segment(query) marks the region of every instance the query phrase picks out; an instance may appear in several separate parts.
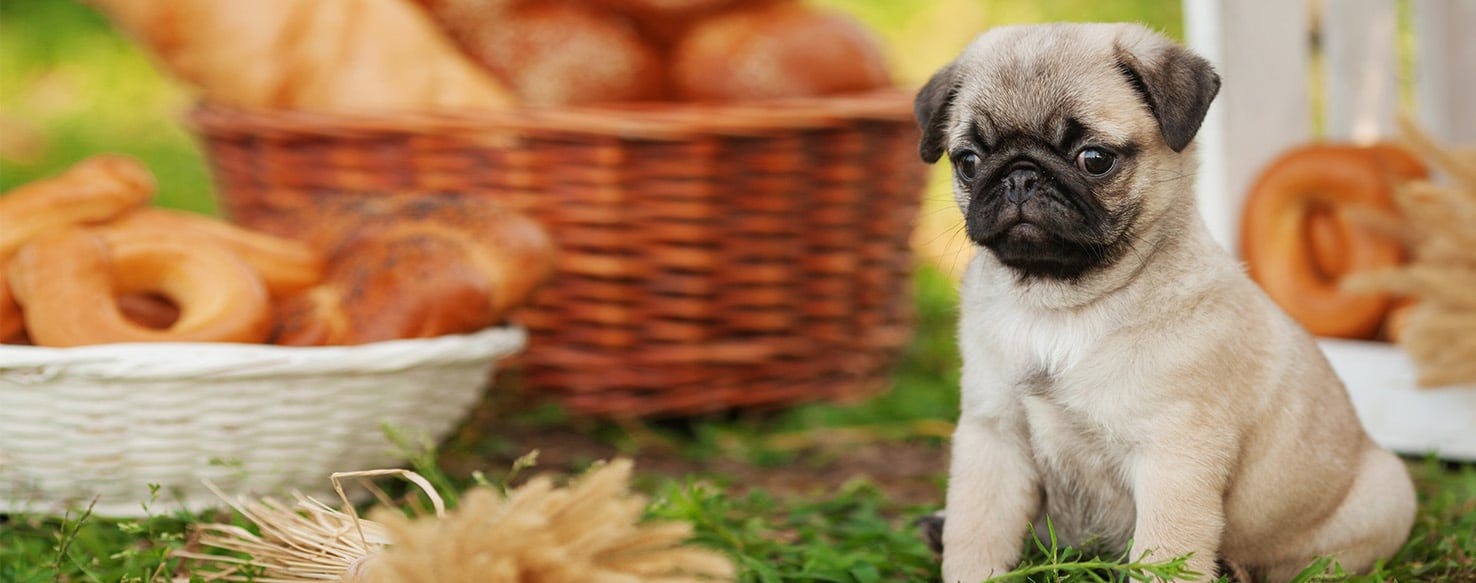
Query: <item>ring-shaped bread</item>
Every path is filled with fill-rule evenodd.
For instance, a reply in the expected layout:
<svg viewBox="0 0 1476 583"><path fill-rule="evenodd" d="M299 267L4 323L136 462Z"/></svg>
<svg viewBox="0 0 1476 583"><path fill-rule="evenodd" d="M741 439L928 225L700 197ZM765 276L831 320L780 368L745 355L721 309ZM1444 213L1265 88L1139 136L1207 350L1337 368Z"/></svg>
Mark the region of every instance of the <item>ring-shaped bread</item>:
<svg viewBox="0 0 1476 583"><path fill-rule="evenodd" d="M62 174L23 185L9 191L0 200L0 262L11 256L33 238L46 232L76 225L102 222L146 203L155 190L153 177L142 164L131 158L114 155L98 155L78 163Z"/></svg>
<svg viewBox="0 0 1476 583"><path fill-rule="evenodd" d="M1350 293L1339 286L1342 278L1351 273L1391 267L1403 262L1402 242L1355 219L1356 212L1395 213L1392 191L1399 181L1425 175L1424 165L1403 150L1390 146L1361 147L1336 145L1316 145L1294 150L1276 161L1261 175L1249 194L1242 224L1241 246L1250 274L1285 311L1315 335L1368 339L1376 336L1391 305L1391 298L1383 294Z"/></svg>
<svg viewBox="0 0 1476 583"><path fill-rule="evenodd" d="M155 208L148 208L131 212L109 223L101 232L109 245L140 238L145 240L166 234L173 237L198 237L203 242L221 245L233 252L258 272L272 296L281 296L313 286L322 279L326 262L325 254L302 242L248 230L216 219L188 212Z"/></svg>
<svg viewBox="0 0 1476 583"><path fill-rule="evenodd" d="M25 327L33 344L57 347L133 342L262 342L270 332L271 311L265 286L249 265L224 248L197 244L193 239L163 237L109 246L100 236L86 229L70 229L38 236L18 252L8 266L11 288L24 313ZM127 318L117 303L121 295L150 292L166 298L179 307L179 318L166 329L152 329Z"/></svg>

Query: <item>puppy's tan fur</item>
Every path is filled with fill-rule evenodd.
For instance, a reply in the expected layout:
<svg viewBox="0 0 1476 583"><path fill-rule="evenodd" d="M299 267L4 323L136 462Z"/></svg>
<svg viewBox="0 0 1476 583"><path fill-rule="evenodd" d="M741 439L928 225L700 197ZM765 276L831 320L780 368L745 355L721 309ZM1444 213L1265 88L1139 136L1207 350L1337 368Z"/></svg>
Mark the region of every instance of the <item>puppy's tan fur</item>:
<svg viewBox="0 0 1476 583"><path fill-rule="evenodd" d="M1018 562L1032 520L1041 531L1048 516L1064 543L1122 550L1132 541L1133 555L1162 559L1193 552L1188 567L1210 578L1221 560L1271 581L1285 581L1320 556L1333 555L1348 571L1360 571L1397 550L1408 535L1415 507L1412 485L1401 461L1369 440L1340 383L1308 334L1269 301L1209 234L1198 215L1192 191L1193 147L1170 148L1160 116L1171 103L1148 104L1122 68L1124 58L1140 69L1175 65L1188 51L1137 25L1047 25L1002 28L983 35L935 80L947 75L948 101L923 124L936 129L949 152L965 144L981 125L1049 135L1064 111L1084 121L1098 139L1142 145L1129 166L1095 192L1105 208L1137 203L1141 210L1122 234L1132 245L1111 263L1072 279L1024 278L981 248L963 278L960 344L963 357L962 412L954 438L943 538L945 582L972 582L1003 573ZM955 181L960 206L967 211L971 195Z"/></svg>

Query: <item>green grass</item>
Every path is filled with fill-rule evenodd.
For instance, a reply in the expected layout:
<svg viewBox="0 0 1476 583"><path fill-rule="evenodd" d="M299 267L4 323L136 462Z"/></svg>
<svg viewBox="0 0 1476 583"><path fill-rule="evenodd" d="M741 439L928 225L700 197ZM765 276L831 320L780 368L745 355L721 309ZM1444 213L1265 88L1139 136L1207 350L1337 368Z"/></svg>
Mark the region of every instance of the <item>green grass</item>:
<svg viewBox="0 0 1476 583"><path fill-rule="evenodd" d="M937 561L908 525L931 507L900 507L864 480L846 483L831 496L809 499L782 499L759 490L739 497L726 493L720 477L708 478L663 478L651 490L656 494L647 514L654 518L689 521L696 527L695 542L727 552L741 568L741 582L824 581L863 583L885 581L929 581L937 578ZM106 520L82 514L63 517L15 516L0 527L0 581L159 581L187 571L168 553L187 544L190 524L200 520L233 520L227 515L158 514L143 520ZM1334 564L1316 563L1304 575L1303 581L1476 581L1476 470L1469 466L1451 470L1432 460L1412 468L1420 489L1421 508L1411 539L1399 554L1367 576L1343 576ZM1011 580L1036 582L1147 581L1179 572L1181 562L1136 563L1125 557L1094 557L1046 543L1033 546ZM469 481L457 482L429 464L416 467L436 482L464 489ZM421 462L434 461L434 455L421 455Z"/></svg>
<svg viewBox="0 0 1476 583"><path fill-rule="evenodd" d="M576 421L548 408L517 412L515 422L588 434L641 461L674 449L680 459L725 462L714 469L677 474L648 472L639 475L638 486L653 495L652 516L692 521L699 542L729 552L741 566L743 581L922 581L936 577L937 563L911 529L911 521L935 508L899 501L876 483L852 480L824 495L793 495L746 487L732 469L754 472L813 462L814 455L846 456L851 439L887 443L923 443L938 449L957 408L958 357L953 342L956 300L950 280L926 268L917 277L919 333L907 351L891 391L853 407L814 403L775 413L709 417L673 423L616 425ZM109 29L104 20L71 0L0 0L0 190L55 172L95 152L125 152L139 157L159 175L161 205L213 213L207 167L181 121L192 101L187 91L161 76L146 57ZM172 512L165 503L140 500L153 510L149 519L104 520L79 509L64 517L18 514L0 519L0 581L164 581L184 572L168 553L189 544L191 523L234 519L226 514L195 515ZM1142 21L1180 36L1178 0L1028 2L1009 0L942 0L930 4L879 0L823 0L853 11L893 42L900 77L915 84L983 26L1008 22L1055 19ZM1410 541L1398 555L1362 581L1476 581L1476 468L1421 461L1411 466L1420 491L1420 514ZM1098 558L1048 546L1032 548L1020 569L1031 572L1028 581L1125 581L1170 572L1173 564L1134 565L1117 557ZM517 444L491 436L449 442L447 453L473 457L518 456ZM469 486L472 478L437 466L446 457L420 453L418 468L451 491ZM1312 577L1306 580L1349 580L1347 576ZM500 467L483 467L485 473L498 476ZM933 505L943 496L938 482Z"/></svg>

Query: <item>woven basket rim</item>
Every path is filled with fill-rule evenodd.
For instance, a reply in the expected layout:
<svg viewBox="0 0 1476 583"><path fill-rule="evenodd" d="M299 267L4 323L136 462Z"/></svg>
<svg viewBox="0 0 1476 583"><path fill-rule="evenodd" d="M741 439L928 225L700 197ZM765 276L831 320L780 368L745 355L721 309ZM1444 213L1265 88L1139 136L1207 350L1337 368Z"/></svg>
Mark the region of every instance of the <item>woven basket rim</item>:
<svg viewBox="0 0 1476 583"><path fill-rule="evenodd" d="M481 133L493 129L532 133L565 133L660 140L689 138L695 134L730 136L763 135L802 128L819 129L848 125L862 119L883 122L912 122L912 93L893 87L863 93L734 103L658 103L565 107L522 107L505 110L475 110L424 112L331 113L245 107L208 101L199 103L188 117L197 131L214 136L258 136L263 133L343 135L395 132Z"/></svg>
<svg viewBox="0 0 1476 583"><path fill-rule="evenodd" d="M250 379L305 375L380 374L428 366L442 366L492 360L516 353L526 345L527 335L522 327L503 326L467 334L385 341L358 345L300 347L259 344L186 342L182 343L121 343L62 348L0 344L0 373L19 384L30 384L59 375L81 378L114 380L201 379Z"/></svg>

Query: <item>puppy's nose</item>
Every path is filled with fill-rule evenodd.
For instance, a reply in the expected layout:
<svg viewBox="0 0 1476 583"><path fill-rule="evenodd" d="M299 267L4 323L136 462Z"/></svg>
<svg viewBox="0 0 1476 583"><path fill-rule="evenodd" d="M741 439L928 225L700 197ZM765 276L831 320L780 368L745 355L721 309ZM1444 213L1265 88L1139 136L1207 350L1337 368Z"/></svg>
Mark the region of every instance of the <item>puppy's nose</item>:
<svg viewBox="0 0 1476 583"><path fill-rule="evenodd" d="M1013 168L1004 179L1005 197L1008 202L1018 204L1027 200L1035 194L1040 178L1039 170L1032 164L1020 164Z"/></svg>

